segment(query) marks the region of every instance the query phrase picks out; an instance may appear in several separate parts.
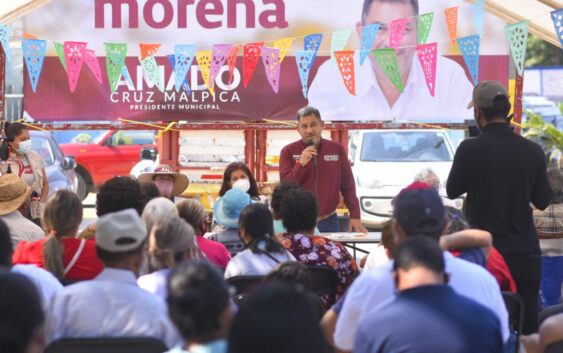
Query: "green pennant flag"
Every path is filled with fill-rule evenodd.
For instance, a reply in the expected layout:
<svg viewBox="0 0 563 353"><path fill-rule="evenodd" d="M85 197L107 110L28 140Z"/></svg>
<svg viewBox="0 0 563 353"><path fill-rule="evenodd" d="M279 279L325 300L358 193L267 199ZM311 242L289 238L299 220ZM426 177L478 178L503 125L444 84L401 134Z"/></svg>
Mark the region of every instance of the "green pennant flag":
<svg viewBox="0 0 563 353"><path fill-rule="evenodd" d="M524 72L526 51L527 45L528 31L530 20L526 20L513 24L505 26L505 31L508 38L509 42L510 49L515 66L519 75L523 76Z"/></svg>
<svg viewBox="0 0 563 353"><path fill-rule="evenodd" d="M396 54L396 50L393 48L386 49L381 49L373 50L372 52L378 63L385 73L390 80L400 93L403 93L404 90L402 81L399 70L398 62Z"/></svg>
<svg viewBox="0 0 563 353"><path fill-rule="evenodd" d="M150 79L156 86L161 92L164 92L164 82L160 78L160 74L156 60L154 55L147 56L145 59L142 59L140 54L139 56L139 60L144 71Z"/></svg>
<svg viewBox="0 0 563 353"><path fill-rule="evenodd" d="M58 56L66 72L66 69L67 71L65 58L64 51L64 46L60 43L54 42L55 48Z"/></svg>
<svg viewBox="0 0 563 353"><path fill-rule="evenodd" d="M427 13L419 16L418 19L418 44L426 44L432 25L433 21L433 17L434 13L430 12L432 13Z"/></svg>
<svg viewBox="0 0 563 353"><path fill-rule="evenodd" d="M111 92L114 93L116 89L125 61L127 50L127 44L123 43L105 43L106 51L106 60L108 77L109 79Z"/></svg>

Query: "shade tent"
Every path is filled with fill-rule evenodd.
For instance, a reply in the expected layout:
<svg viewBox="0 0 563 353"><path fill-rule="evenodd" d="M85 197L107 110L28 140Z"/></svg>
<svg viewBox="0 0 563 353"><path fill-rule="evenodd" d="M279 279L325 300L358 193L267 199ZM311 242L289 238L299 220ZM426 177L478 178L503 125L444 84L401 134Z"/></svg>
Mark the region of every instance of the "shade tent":
<svg viewBox="0 0 563 353"><path fill-rule="evenodd" d="M561 48L561 44L557 37L551 17L550 13L551 11L563 8L563 1L559 0L486 0L485 10L490 13L504 20L509 23L515 23L529 19L531 20L529 32ZM470 3L476 2L476 0L464 0Z"/></svg>
<svg viewBox="0 0 563 353"><path fill-rule="evenodd" d="M19 18L36 9L52 1L53 0L2 0L0 3L0 24L7 24L12 21Z"/></svg>

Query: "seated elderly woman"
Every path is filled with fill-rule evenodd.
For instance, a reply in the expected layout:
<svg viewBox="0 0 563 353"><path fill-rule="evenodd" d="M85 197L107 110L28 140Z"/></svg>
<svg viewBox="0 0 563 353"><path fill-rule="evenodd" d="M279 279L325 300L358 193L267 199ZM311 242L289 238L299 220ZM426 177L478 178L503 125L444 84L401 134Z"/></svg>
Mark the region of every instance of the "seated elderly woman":
<svg viewBox="0 0 563 353"><path fill-rule="evenodd" d="M279 263L289 261L295 261L295 259L273 236L273 228L272 215L267 206L257 203L245 207L242 211L239 218L239 226L240 236L246 247L246 249L238 253L235 257L231 259L226 268L225 274L225 278L244 275L266 275Z"/></svg>
<svg viewBox="0 0 563 353"><path fill-rule="evenodd" d="M149 273L140 277L137 282L140 287L166 300L167 295L166 286L167 280L171 269L181 262L187 259L191 259L200 257L198 248L195 239L195 234L193 228L182 219L175 217L168 217L160 220L155 223L150 232L147 252Z"/></svg>

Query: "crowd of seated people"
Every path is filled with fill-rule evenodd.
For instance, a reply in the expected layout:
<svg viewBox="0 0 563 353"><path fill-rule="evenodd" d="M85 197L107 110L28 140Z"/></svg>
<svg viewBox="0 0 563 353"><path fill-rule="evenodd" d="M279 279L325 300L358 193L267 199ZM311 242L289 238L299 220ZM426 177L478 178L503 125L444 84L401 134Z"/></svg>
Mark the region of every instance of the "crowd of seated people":
<svg viewBox="0 0 563 353"><path fill-rule="evenodd" d="M462 213L445 205L437 190L419 180L403 190L395 198L393 217L384 227L381 247L370 255L361 274L355 260L342 244L322 236L316 229L318 204L314 195L291 184L280 184L275 189L270 208L233 179L232 174L256 182L241 168L230 171L223 196L215 203L214 220L225 227L216 232L210 232L209 216L198 199L188 199L175 204L170 199L152 195L133 178L115 177L101 187L96 200L97 222L80 232L83 211L80 199L69 191L58 191L48 200L42 221L42 239L18 238L15 248L11 228L0 219L0 328L11 328L0 332L0 351L21 352L41 352L44 347L64 338L150 337L159 340L173 353L206 352L220 353L277 352L396 352L400 351L505 352L510 338L509 316L501 291L515 292L514 282L503 258L493 247L490 233L469 227ZM542 352L563 338L560 313L545 320L537 334L523 337L522 342L526 352ZM313 300L311 266L331 267L337 275L336 300L323 296ZM259 276L261 282L252 287L242 301L236 301L228 280L240 276ZM319 321L318 302L325 315ZM25 306L20 316L13 310ZM18 183L8 177L3 183Z"/></svg>

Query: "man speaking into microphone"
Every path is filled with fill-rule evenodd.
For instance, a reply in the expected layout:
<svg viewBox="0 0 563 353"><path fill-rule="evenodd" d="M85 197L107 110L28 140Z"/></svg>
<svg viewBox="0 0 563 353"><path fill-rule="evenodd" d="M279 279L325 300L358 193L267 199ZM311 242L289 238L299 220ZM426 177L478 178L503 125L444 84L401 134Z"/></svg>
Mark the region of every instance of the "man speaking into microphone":
<svg viewBox="0 0 563 353"><path fill-rule="evenodd" d="M324 126L318 109L311 107L303 107L297 113L298 124L297 129L302 139L284 147L281 152L279 168L280 172L280 181L285 182L293 182L303 188L312 192L317 198L319 206L319 211L317 228L322 232L340 232L336 209L340 200L340 191L343 195L345 203L350 212L350 231L367 232L366 228L361 224L359 202L356 195L355 184L350 164L344 147L335 141L324 139L320 136Z"/></svg>

